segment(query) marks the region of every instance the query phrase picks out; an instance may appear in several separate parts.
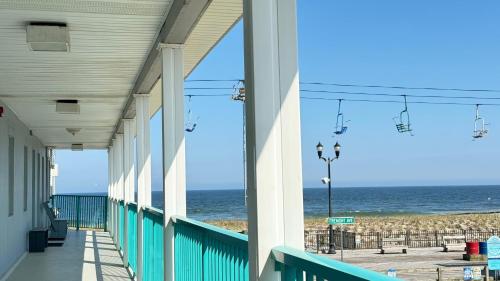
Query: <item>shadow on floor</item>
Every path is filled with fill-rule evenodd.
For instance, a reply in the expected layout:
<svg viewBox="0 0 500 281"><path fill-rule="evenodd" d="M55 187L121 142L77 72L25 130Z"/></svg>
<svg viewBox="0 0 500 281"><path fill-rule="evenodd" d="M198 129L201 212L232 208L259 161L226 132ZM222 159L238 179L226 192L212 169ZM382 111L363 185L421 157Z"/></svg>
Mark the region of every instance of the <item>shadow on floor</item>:
<svg viewBox="0 0 500 281"><path fill-rule="evenodd" d="M87 230L85 231L69 231L66 241L62 247L48 247L44 253L29 253L26 257L13 272L7 281L23 281L27 280L50 281L56 280L75 281L90 281L94 280L101 281L131 281L128 271L124 267L121 257L108 233Z"/></svg>

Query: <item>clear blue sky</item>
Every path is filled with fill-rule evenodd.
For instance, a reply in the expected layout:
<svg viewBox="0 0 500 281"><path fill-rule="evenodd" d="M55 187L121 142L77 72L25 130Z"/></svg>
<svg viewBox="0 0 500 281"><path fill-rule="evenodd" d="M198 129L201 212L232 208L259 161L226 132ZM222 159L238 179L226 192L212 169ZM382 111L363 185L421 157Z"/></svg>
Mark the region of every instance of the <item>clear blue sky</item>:
<svg viewBox="0 0 500 281"><path fill-rule="evenodd" d="M324 82L376 84L422 87L484 88L500 89L500 1L387 1L312 1L298 0L300 80L304 82L318 81ZM348 133L338 140L342 146L341 158L334 165L333 177L335 186L359 186L461 184L499 184L500 180L498 160L500 156L500 107L482 107L481 113L491 125L489 136L479 141L472 141L474 107L409 104L415 136L401 135L396 132L392 118L402 110L402 104L344 103L344 114L350 120ZM198 127L194 133L186 134L188 189L242 188L242 106L226 97L210 98L192 98L192 111L200 118ZM304 187L322 186L319 179L325 175L326 169L316 156L315 145L321 140L329 154L336 139L332 137L337 108L336 101L317 101L303 100L301 104L303 168ZM57 151L57 160L60 166L60 175L57 180L58 192L107 191L107 157L105 151L89 151L81 152ZM243 77L243 32L241 22L229 33L192 74L188 79L230 79ZM153 189L161 190L161 123L158 114L151 121L153 176ZM454 92L411 91L330 87L315 87L321 89L399 94L465 95ZM186 94L230 93L231 91L186 91ZM499 93L467 93L466 95L500 96ZM341 97L333 94L307 94L312 96ZM185 85L224 86L229 84L205 84ZM366 98L361 95L349 98ZM302 85L302 89L314 87Z"/></svg>

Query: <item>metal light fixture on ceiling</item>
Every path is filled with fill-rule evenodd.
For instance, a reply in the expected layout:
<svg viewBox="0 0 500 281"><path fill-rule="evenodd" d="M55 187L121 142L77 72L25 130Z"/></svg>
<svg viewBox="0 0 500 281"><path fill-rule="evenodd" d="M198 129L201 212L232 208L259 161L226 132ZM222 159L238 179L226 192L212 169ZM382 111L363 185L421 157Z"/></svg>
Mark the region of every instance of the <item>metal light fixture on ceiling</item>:
<svg viewBox="0 0 500 281"><path fill-rule="evenodd" d="M79 132L81 131L81 128L66 128L66 131L74 136Z"/></svg>

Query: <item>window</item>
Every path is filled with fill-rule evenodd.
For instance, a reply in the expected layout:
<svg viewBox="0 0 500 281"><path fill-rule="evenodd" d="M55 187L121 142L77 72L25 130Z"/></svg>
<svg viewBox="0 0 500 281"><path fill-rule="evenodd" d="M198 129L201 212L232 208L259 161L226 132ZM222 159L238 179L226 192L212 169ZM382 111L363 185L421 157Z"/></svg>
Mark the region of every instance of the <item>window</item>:
<svg viewBox="0 0 500 281"><path fill-rule="evenodd" d="M15 150L14 137L10 136L9 135L9 140L8 169L9 172L8 177L8 215L11 216L14 214L14 168L15 170L14 161L14 154Z"/></svg>
<svg viewBox="0 0 500 281"><path fill-rule="evenodd" d="M42 157L41 164L41 177L42 199L42 203L46 202L47 198L46 197L46 191L45 174L45 161L44 157Z"/></svg>
<svg viewBox="0 0 500 281"><path fill-rule="evenodd" d="M36 155L35 150L32 150L32 155L31 160L32 158L31 165L32 169L31 170L31 184L32 192L31 190L32 219L32 227L34 228L36 225L36 198L36 179L35 175L36 167Z"/></svg>
<svg viewBox="0 0 500 281"><path fill-rule="evenodd" d="M28 150L27 146L24 146L24 181L23 208L25 212L27 211L28 207Z"/></svg>

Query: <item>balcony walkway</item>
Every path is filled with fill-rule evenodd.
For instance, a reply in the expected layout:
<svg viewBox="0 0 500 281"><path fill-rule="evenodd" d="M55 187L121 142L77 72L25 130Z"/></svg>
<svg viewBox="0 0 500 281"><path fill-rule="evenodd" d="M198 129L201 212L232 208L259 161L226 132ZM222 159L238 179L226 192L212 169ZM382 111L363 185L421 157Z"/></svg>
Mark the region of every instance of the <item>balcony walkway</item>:
<svg viewBox="0 0 500 281"><path fill-rule="evenodd" d="M73 281L93 280L106 281L104 280L128 281L132 280L124 267L120 256L107 232L91 231L77 231L69 230L66 241L62 247L50 247L46 249L44 253L29 253L12 274L7 281L23 281L27 280L48 281L58 280Z"/></svg>

